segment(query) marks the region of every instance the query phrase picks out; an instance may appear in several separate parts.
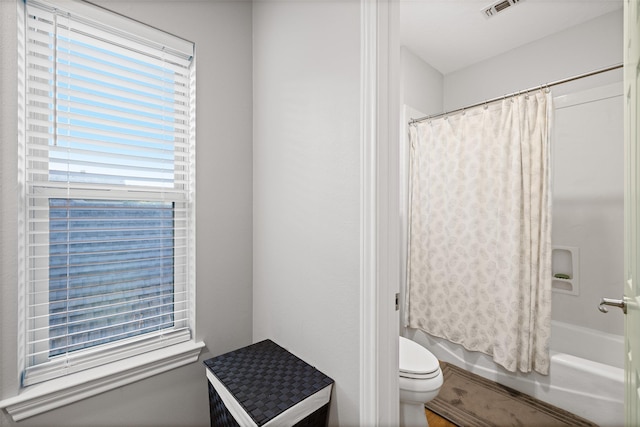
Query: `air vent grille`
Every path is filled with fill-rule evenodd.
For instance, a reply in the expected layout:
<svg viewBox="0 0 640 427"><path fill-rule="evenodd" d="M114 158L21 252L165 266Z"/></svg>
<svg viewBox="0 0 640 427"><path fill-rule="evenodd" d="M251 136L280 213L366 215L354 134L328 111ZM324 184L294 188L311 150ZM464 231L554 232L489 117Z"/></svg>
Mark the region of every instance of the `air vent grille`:
<svg viewBox="0 0 640 427"><path fill-rule="evenodd" d="M487 7L486 6L482 11L486 18L492 17L501 12L523 1L524 0L501 0Z"/></svg>

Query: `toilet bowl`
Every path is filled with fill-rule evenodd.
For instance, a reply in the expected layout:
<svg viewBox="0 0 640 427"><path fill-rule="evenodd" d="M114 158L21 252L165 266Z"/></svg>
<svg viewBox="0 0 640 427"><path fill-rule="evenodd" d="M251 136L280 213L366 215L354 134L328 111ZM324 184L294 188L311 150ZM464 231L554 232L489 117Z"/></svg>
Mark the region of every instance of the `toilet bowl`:
<svg viewBox="0 0 640 427"><path fill-rule="evenodd" d="M436 397L443 383L443 376L437 358L423 346L407 338L400 336L399 345L399 384L400 406L400 425L407 427L419 426L423 427L427 426L424 404Z"/></svg>

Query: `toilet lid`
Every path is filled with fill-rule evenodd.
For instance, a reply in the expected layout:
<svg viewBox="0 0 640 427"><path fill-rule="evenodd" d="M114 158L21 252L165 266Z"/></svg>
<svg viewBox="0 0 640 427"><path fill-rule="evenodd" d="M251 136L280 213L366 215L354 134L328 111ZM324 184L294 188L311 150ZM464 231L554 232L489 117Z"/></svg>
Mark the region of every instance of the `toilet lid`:
<svg viewBox="0 0 640 427"><path fill-rule="evenodd" d="M400 376L404 377L422 379L431 378L437 375L440 369L439 362L433 354L421 345L400 335L399 348L399 366Z"/></svg>

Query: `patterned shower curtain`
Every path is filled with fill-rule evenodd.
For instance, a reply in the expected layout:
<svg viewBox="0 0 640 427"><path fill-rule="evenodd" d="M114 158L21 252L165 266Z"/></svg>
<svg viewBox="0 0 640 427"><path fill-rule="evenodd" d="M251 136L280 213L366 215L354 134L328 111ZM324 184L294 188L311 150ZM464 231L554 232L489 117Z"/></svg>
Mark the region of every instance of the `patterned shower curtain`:
<svg viewBox="0 0 640 427"><path fill-rule="evenodd" d="M551 303L551 211L549 141L552 98L549 90L516 96L450 116L411 125L410 204L407 306L408 326L462 345L469 350L486 353L507 370L548 374Z"/></svg>

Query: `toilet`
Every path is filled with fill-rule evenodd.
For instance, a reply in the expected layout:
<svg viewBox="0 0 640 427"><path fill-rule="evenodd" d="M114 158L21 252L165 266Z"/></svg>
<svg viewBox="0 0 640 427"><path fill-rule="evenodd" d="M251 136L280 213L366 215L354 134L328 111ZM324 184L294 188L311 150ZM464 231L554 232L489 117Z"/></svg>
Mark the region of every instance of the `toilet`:
<svg viewBox="0 0 640 427"><path fill-rule="evenodd" d="M419 426L424 427L428 425L425 413L424 404L436 397L443 383L443 376L437 359L429 350L417 343L400 335L399 344L399 384L400 414L400 425L407 427Z"/></svg>

